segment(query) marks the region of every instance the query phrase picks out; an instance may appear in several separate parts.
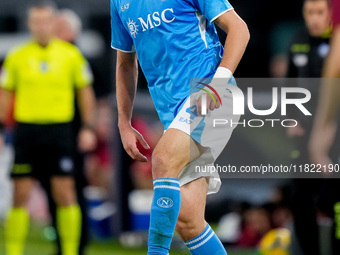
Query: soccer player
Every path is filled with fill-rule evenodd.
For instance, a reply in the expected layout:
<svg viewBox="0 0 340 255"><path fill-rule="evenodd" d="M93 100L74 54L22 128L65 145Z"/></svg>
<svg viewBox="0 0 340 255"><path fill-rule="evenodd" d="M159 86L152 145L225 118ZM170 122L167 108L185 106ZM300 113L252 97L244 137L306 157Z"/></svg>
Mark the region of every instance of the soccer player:
<svg viewBox="0 0 340 255"><path fill-rule="evenodd" d="M227 113L234 122L239 119L230 113L232 98L227 90L221 89L223 105L214 104L211 97L206 97L208 110L202 102L205 95L190 101L190 78L222 78L226 87L242 56L249 40L249 32L245 23L237 14L227 0L163 0L127 1L111 0L112 47L117 50L116 88L118 112L118 125L123 145L127 153L135 160L144 161L149 160L137 150L137 142L147 149L149 146L141 134L130 125L136 89L137 73L137 57L148 82L148 86L157 111L165 130L152 155L152 166L154 190L149 231L148 254L168 255L175 228L192 254L226 254L225 249L214 232L204 218L204 214L207 194L218 192L220 185L219 177L211 173L197 172L190 166L213 157L212 162L223 149L231 135L232 127L221 134L214 131L214 136L206 128L208 124L208 116ZM216 33L215 24L219 26L228 34L224 51ZM202 108L210 111L207 116L199 114Z"/></svg>
<svg viewBox="0 0 340 255"><path fill-rule="evenodd" d="M287 78L319 78L322 74L323 63L328 54L331 31L331 12L328 0L305 0L303 6L303 15L306 27L296 33L290 46L288 71ZM324 183L324 179L298 179L293 180L293 192L291 202L292 210L294 218L294 223L296 235L302 250L303 254L316 255L320 255L319 238L319 233L317 221L317 217L316 198L320 195L322 186ZM292 119L298 120L299 124L292 128L287 128L287 134L294 140L299 151L299 155L295 160L295 165L301 165L310 163L308 152L308 141L312 128L313 118L302 114L296 109L292 109L289 114ZM297 85L307 89L311 92L312 98L308 103L307 107L313 116L316 111L317 100L319 92L320 83L319 79L300 79ZM307 227L310 231L305 231Z"/></svg>
<svg viewBox="0 0 340 255"><path fill-rule="evenodd" d="M95 136L92 129L94 116L94 97L91 86L92 76L87 63L77 48L73 45L58 39L54 38L54 23L56 8L54 3L46 0L34 2L30 7L28 13L28 26L32 36L31 40L12 50L6 57L1 74L0 83L2 90L2 96L0 110L0 124L4 120L12 94L15 94L14 117L17 123L14 143L15 157L11 175L14 184L13 207L9 212L6 220L5 233L5 239L7 255L22 255L29 222L29 217L26 206L35 179L42 175L49 175L52 191L57 207L57 226L60 237L63 255L77 255L78 251L81 219L81 215L74 189L72 144L73 138L71 121L74 115L74 96L76 90L82 119L82 128L79 134L79 148L84 151L93 149L95 142Z"/></svg>

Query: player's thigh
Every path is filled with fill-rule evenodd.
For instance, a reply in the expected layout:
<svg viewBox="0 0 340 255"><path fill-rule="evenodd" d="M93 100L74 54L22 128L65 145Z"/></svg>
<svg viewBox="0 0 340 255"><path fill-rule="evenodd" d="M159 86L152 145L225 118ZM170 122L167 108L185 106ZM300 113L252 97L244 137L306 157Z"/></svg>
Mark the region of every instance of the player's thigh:
<svg viewBox="0 0 340 255"><path fill-rule="evenodd" d="M177 177L181 170L194 159L195 159L201 155L203 149L187 134L182 131L177 129L171 128L166 131L161 138L156 147L153 153L152 159L153 171L154 178ZM170 171L169 176L164 176L164 172L167 172ZM159 171L162 171L161 176L157 176L160 174Z"/></svg>
<svg viewBox="0 0 340 255"><path fill-rule="evenodd" d="M199 178L181 187L181 207L178 220L176 227L176 230L183 240L186 241L193 238L202 233L206 226L205 217L205 213L206 201L208 186L208 178Z"/></svg>
<svg viewBox="0 0 340 255"><path fill-rule="evenodd" d="M75 204L76 202L75 185L74 180L72 176L52 176L51 179L52 194L57 205L60 206L69 206Z"/></svg>
<svg viewBox="0 0 340 255"><path fill-rule="evenodd" d="M34 179L31 177L22 177L18 178L13 178L13 206L16 207L25 207L27 204L32 188L34 184Z"/></svg>

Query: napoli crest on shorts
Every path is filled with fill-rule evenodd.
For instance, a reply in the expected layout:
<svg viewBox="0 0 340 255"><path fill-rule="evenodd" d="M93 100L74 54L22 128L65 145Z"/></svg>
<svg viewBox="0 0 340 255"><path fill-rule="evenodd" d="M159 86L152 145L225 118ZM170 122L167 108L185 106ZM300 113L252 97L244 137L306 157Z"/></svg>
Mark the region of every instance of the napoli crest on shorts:
<svg viewBox="0 0 340 255"><path fill-rule="evenodd" d="M174 201L169 198L165 197L162 197L157 200L157 205L163 208L170 208L172 207L174 203L172 202Z"/></svg>

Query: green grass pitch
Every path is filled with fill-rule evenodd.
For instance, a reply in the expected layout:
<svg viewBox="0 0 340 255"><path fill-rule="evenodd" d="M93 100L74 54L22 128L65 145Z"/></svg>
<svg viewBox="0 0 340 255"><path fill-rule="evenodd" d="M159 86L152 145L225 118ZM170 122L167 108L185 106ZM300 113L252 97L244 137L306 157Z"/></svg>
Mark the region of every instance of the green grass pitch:
<svg viewBox="0 0 340 255"><path fill-rule="evenodd" d="M24 255L54 255L55 250L54 243L46 239L43 235L43 226L36 224L31 224L29 234L27 241ZM146 249L128 249L124 248L120 245L118 241L114 240L100 241L92 241L88 247L86 251L86 255L146 255L147 252ZM228 255L259 255L256 251L228 249ZM3 223L0 226L0 255L5 255L4 240L4 232ZM171 251L169 255L178 255L191 254L188 252L181 252Z"/></svg>

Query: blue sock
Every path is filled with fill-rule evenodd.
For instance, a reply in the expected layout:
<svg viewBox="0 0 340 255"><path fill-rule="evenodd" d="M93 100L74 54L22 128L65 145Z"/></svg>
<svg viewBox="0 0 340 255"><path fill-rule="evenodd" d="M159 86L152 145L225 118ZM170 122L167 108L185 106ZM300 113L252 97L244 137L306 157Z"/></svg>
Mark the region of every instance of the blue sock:
<svg viewBox="0 0 340 255"><path fill-rule="evenodd" d="M217 236L208 224L204 231L201 234L194 238L185 242L185 244L190 251L192 255L227 255L227 253L222 244Z"/></svg>
<svg viewBox="0 0 340 255"><path fill-rule="evenodd" d="M180 193L180 185L178 179L166 178L160 179L155 179L153 183L154 189L154 193L151 210L150 221L148 244L148 255L168 255L172 239L179 213L180 209L181 200Z"/></svg>

